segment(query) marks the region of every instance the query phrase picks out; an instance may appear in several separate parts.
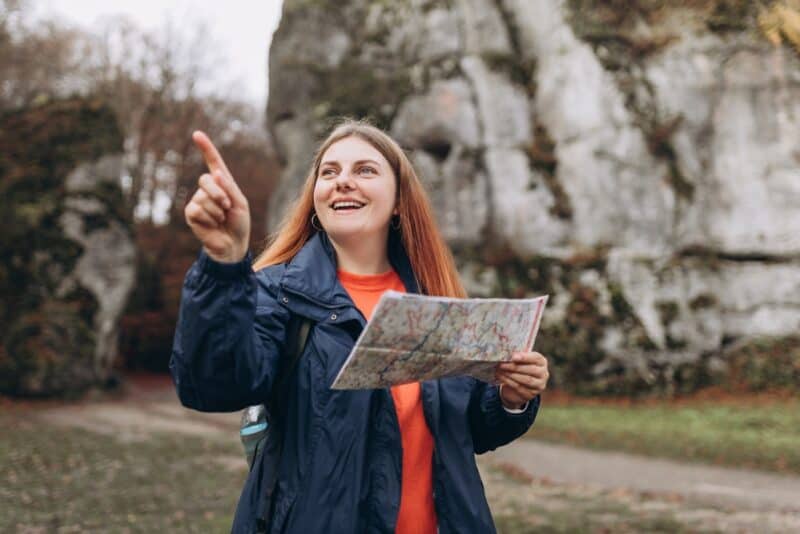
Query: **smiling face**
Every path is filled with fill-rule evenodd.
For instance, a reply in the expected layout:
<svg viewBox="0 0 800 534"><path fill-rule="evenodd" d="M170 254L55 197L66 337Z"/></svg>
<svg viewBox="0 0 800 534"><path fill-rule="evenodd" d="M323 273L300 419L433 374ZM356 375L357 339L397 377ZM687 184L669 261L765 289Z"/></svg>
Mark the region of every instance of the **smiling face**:
<svg viewBox="0 0 800 534"><path fill-rule="evenodd" d="M358 137L350 136L333 143L322 156L316 179L314 193L314 207L320 224L335 242L343 243L353 240L387 239L391 217L396 211L396 194L397 188L395 174L385 157L372 145Z"/></svg>

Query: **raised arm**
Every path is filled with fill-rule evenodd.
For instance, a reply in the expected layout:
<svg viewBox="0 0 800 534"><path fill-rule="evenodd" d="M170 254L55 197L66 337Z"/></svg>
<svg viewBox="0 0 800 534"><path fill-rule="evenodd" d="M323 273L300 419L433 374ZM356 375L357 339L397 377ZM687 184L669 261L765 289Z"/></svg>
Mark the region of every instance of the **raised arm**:
<svg viewBox="0 0 800 534"><path fill-rule="evenodd" d="M248 203L215 146L205 134L198 131L193 134L193 140L203 156L209 171L199 177L197 190L185 209L186 221L203 246L203 251L186 276L182 292L180 313L173 344L170 367L180 399L185 406L204 411L232 411L266 400L273 381L284 342L288 311L277 303L268 274L252 272L248 248L250 229L250 217Z"/></svg>

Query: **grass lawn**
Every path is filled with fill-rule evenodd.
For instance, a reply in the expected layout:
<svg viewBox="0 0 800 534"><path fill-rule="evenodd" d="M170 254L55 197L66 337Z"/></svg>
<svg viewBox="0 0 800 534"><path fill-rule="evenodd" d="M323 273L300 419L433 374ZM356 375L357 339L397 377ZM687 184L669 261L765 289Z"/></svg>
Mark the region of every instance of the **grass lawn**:
<svg viewBox="0 0 800 534"><path fill-rule="evenodd" d="M720 403L711 401L622 403L614 402L567 401L556 399L551 403L546 396L534 426L527 436L531 438L607 450L626 451L640 454L737 467L745 467L794 474L800 473L800 398L748 403L744 400Z"/></svg>
<svg viewBox="0 0 800 534"><path fill-rule="evenodd" d="M55 427L26 419L22 414L0 414L3 437L0 441L0 532L228 532L238 496L244 480L245 470L230 467L245 464L237 444L171 434L148 436L147 441L122 443L110 437L77 429Z"/></svg>

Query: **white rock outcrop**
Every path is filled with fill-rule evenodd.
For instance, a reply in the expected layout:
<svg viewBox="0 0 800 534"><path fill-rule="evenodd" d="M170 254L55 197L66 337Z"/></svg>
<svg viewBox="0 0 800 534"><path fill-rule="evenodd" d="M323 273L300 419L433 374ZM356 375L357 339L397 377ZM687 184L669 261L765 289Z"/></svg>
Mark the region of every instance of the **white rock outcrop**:
<svg viewBox="0 0 800 534"><path fill-rule="evenodd" d="M789 336L800 332L800 59L790 48L775 48L753 32L714 33L704 25L683 24L692 9L676 6L674 21L666 14L659 29L641 21L632 34L636 39L668 35L647 53L626 59L583 37L565 0L458 0L454 2L409 1L387 3L347 2L341 30L352 39L343 55L344 39L328 28L330 46L315 40L307 46L297 35L311 33L327 7L287 7L272 48L269 125L287 162L283 183L270 212L273 225L304 174L314 146L313 135L326 131L329 119L344 110L329 91L356 76L374 77L365 93L353 89L349 112L366 109L407 148L429 189L443 230L459 258L470 290L476 294L553 292L553 317L541 337L562 328L580 299L590 299L601 333L581 325L583 350L602 352L598 373L622 363L643 376L666 362L689 362L719 351L732 340L763 336ZM509 281L502 261L517 264L518 280ZM360 13L366 18L368 32L354 31ZM315 84L310 87L286 87L283 80ZM609 58L628 63L610 69ZM315 62L313 78L307 74L309 62Z"/></svg>

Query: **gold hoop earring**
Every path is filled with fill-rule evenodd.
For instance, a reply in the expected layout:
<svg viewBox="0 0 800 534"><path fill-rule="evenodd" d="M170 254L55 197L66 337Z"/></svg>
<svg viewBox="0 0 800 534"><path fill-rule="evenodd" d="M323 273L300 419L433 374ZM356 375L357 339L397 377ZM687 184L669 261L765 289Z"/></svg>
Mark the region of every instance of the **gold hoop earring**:
<svg viewBox="0 0 800 534"><path fill-rule="evenodd" d="M313 213L311 217L311 224L314 229L320 232L323 232L324 230L321 226L320 224L316 213ZM315 218L316 220L316 225L315 222Z"/></svg>
<svg viewBox="0 0 800 534"><path fill-rule="evenodd" d="M390 224L392 229L396 230L400 230L401 228L401 220L399 215L394 215L391 220Z"/></svg>

